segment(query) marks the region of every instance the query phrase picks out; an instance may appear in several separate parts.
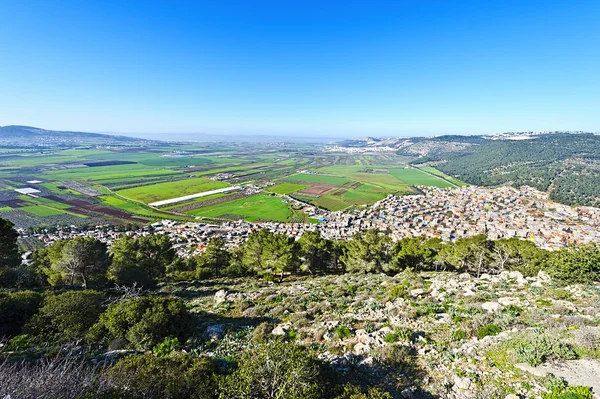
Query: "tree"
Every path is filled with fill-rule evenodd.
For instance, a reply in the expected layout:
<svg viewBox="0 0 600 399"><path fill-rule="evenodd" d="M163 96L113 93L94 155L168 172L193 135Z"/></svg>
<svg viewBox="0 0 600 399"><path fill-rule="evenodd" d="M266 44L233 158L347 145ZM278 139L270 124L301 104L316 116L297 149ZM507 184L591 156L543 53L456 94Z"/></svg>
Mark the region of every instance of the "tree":
<svg viewBox="0 0 600 399"><path fill-rule="evenodd" d="M157 234L153 234L134 239L125 235L115 242L111 248L111 253L113 258L111 266L109 270L109 277L117 283L130 286L136 283L147 288L155 287L158 281L165 276L167 266L173 262L176 256L176 253L168 236Z"/></svg>
<svg viewBox="0 0 600 399"><path fill-rule="evenodd" d="M367 273L376 272L386 272L390 271L390 262L392 258L392 241L390 237L382 233L376 229L369 229L371 230L362 231L355 233L352 238L346 242L344 253L342 259L347 271L352 272L363 272Z"/></svg>
<svg viewBox="0 0 600 399"><path fill-rule="evenodd" d="M273 236L272 232L266 229L262 229L255 232L250 233L247 240L243 246L242 264L249 270L258 274L262 271L264 249L266 242L271 240Z"/></svg>
<svg viewBox="0 0 600 399"><path fill-rule="evenodd" d="M298 247L294 239L284 234L273 234L270 239L264 243L261 268L261 274L266 275L279 275L279 281L282 281L286 273L292 273L297 271L299 266Z"/></svg>
<svg viewBox="0 0 600 399"><path fill-rule="evenodd" d="M435 263L435 258L441 248L441 240L436 238L430 239L421 236L414 238L405 238L397 242L395 246L393 262L395 271L400 271L409 268L416 270L424 270L431 267Z"/></svg>
<svg viewBox="0 0 600 399"><path fill-rule="evenodd" d="M42 295L32 291L21 291L12 293L0 293L0 337L15 335L21 332L21 329L30 318L37 312L42 300Z"/></svg>
<svg viewBox="0 0 600 399"><path fill-rule="evenodd" d="M315 230L316 231L305 231L297 242L300 250L301 268L302 270L307 271L311 274L315 272L325 272L328 267L331 263L332 257L332 245L330 241L325 239L321 236L320 232Z"/></svg>
<svg viewBox="0 0 600 399"><path fill-rule="evenodd" d="M100 286L104 284L107 270L110 263L110 257L108 253L106 244L94 238L87 237L85 238L76 238L58 246L62 247L58 256L54 252L49 253L52 264L49 271L48 269L49 280L53 283L65 282L71 285L79 283L85 288L89 286Z"/></svg>
<svg viewBox="0 0 600 399"><path fill-rule="evenodd" d="M198 268L211 270L213 276L218 278L222 269L228 266L229 260L229 254L225 247L225 241L219 237L215 237L210 240L202 254L197 259Z"/></svg>
<svg viewBox="0 0 600 399"><path fill-rule="evenodd" d="M542 267L547 256L547 251L538 248L530 241L513 238L507 239L500 239L493 242L492 251L492 256L494 269L499 272L506 270L517 270L526 275L535 275Z"/></svg>
<svg viewBox="0 0 600 399"><path fill-rule="evenodd" d="M444 264L448 264L459 270L466 271L475 274L479 277L482 272L486 271L491 261L492 248L493 242L488 240L486 235L478 235L468 238L459 238L456 242L443 245L436 259Z"/></svg>
<svg viewBox="0 0 600 399"><path fill-rule="evenodd" d="M99 316L103 309L103 303L105 298L100 292L87 290L88 291L71 291L56 295L47 296L43 301L39 311L29 321L25 327L26 331L43 341L58 342L66 343L76 341L84 338L89 328L97 322Z"/></svg>
<svg viewBox="0 0 600 399"><path fill-rule="evenodd" d="M0 218L0 271L20 266L21 262L17 240L19 236L14 228L14 224L8 220Z"/></svg>

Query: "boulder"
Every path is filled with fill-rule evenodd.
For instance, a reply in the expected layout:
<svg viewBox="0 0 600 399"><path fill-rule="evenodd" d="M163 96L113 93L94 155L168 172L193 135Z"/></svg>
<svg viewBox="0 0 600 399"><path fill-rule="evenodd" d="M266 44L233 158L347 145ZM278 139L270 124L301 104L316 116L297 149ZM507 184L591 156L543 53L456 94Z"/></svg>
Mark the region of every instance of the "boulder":
<svg viewBox="0 0 600 399"><path fill-rule="evenodd" d="M216 292L214 296L214 301L216 305L219 305L225 302L227 297L227 291L225 290L220 290Z"/></svg>
<svg viewBox="0 0 600 399"><path fill-rule="evenodd" d="M500 303L496 302L486 302L481 305L482 309L490 313L496 312L502 309L503 306Z"/></svg>
<svg viewBox="0 0 600 399"><path fill-rule="evenodd" d="M221 324L215 324L217 325L212 325L206 328L206 329L203 335L203 339L209 341L213 341L222 339L225 335L225 329L223 325Z"/></svg>

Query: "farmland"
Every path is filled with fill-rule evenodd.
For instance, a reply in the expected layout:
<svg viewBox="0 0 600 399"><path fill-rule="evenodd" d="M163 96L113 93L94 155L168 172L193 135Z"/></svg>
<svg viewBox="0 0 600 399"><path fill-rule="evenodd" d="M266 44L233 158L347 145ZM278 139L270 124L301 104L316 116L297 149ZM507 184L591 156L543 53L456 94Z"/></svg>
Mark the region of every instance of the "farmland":
<svg viewBox="0 0 600 399"><path fill-rule="evenodd" d="M250 221L260 220L310 222L315 207L333 211L362 206L381 200L389 194L408 194L416 192L415 186L424 185L451 187L462 183L430 167L419 169L406 167L409 158L392 154L356 155L323 153L319 144L245 143L155 143L138 145L95 147L80 145L63 148L0 149L0 211L20 228L52 227L61 224L74 225L96 223L147 223L166 218L183 221L200 219L215 220L244 219ZM21 195L13 190L29 188L39 191L36 195ZM231 187L233 192L211 192ZM206 197L189 197L200 193L207 193ZM175 203L165 202L173 199L180 199Z"/></svg>

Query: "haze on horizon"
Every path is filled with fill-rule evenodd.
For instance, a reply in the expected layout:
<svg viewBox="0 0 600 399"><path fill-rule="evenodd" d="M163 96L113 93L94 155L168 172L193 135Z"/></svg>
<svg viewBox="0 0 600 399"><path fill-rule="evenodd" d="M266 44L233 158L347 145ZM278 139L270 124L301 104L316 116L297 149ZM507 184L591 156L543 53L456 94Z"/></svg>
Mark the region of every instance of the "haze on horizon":
<svg viewBox="0 0 600 399"><path fill-rule="evenodd" d="M241 134L336 137L497 133L505 131L553 130L600 131L600 50L600 2L591 0L570 1L395 1L267 2L120 1L80 2L31 0L26 2L6 1L2 3L3 21L0 25L0 125L31 125L48 129L144 135L159 138L200 133L231 135Z"/></svg>

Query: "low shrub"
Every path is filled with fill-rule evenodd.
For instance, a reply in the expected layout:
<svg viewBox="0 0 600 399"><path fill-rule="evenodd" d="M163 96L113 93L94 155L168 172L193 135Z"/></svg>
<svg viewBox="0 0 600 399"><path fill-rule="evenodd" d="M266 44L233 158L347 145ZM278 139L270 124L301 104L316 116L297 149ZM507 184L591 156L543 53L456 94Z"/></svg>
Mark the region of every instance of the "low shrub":
<svg viewBox="0 0 600 399"><path fill-rule="evenodd" d="M486 324L488 325L481 326L477 331L477 338L481 339L487 336L492 336L497 334L501 332L501 328L498 326L494 324Z"/></svg>
<svg viewBox="0 0 600 399"><path fill-rule="evenodd" d="M71 291L56 295L47 296L43 301L39 310L28 322L25 327L25 331L34 336L41 341L63 343L72 342L84 339L88 331L97 321L104 308L105 296L97 291Z"/></svg>
<svg viewBox="0 0 600 399"><path fill-rule="evenodd" d="M352 334L349 328L345 326L338 326L340 327L336 327L334 331L337 337L341 340L342 340L351 336Z"/></svg>
<svg viewBox="0 0 600 399"><path fill-rule="evenodd" d="M5 336L12 336L20 333L26 322L37 312L42 301L42 295L38 293L30 291L23 291L12 293L0 293L0 337Z"/></svg>
<svg viewBox="0 0 600 399"><path fill-rule="evenodd" d="M527 363L535 367L549 360L571 360L577 358L577 354L574 350L571 345L563 342L555 335L551 335L547 333L539 334L532 333L518 340L515 344L515 351L518 357L519 361Z"/></svg>
<svg viewBox="0 0 600 399"><path fill-rule="evenodd" d="M180 299L172 297L165 298L161 297L150 296L126 300L110 305L106 311L102 313L98 322L90 330L88 337L89 341L108 345L115 340L122 341L126 347L140 350L149 349L159 344L167 337L176 338L181 342L185 342L192 334L194 326L194 322L190 313L186 310L184 302Z"/></svg>
<svg viewBox="0 0 600 399"><path fill-rule="evenodd" d="M236 370L220 382L221 398L232 399L259 398L314 399L322 398L324 383L321 374L321 368L319 362L314 358L303 348L291 343L287 343L281 340L274 340L268 343L252 348L243 355Z"/></svg>
<svg viewBox="0 0 600 399"><path fill-rule="evenodd" d="M160 357L150 354L146 354L142 356L132 355L124 358L106 372L105 376L116 389L125 389L135 397L183 399L192 398L197 399L216 398L217 385L214 373L215 365L211 360L177 352L176 356Z"/></svg>
<svg viewBox="0 0 600 399"><path fill-rule="evenodd" d="M176 338L166 337L162 342L157 345L153 347L152 352L159 356L167 356L171 354L181 347L180 341Z"/></svg>

